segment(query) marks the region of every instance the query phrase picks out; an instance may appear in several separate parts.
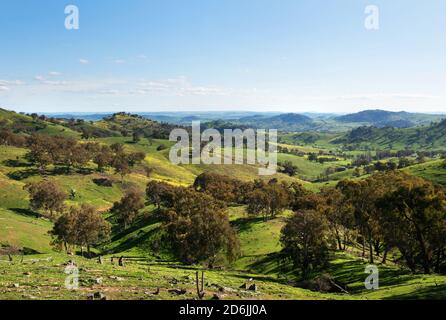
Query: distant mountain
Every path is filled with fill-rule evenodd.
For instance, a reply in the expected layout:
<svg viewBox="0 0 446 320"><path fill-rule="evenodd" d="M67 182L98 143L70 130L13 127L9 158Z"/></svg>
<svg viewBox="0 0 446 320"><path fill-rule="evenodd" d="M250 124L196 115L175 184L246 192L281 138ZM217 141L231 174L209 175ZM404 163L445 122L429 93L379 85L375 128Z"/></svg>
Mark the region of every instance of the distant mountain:
<svg viewBox="0 0 446 320"><path fill-rule="evenodd" d="M385 127L406 128L424 124L429 124L435 121L439 121L446 117L445 115L439 115L403 112L393 112L381 110L367 110L361 112L340 116L333 119L343 123L358 123L376 126L377 127Z"/></svg>
<svg viewBox="0 0 446 320"><path fill-rule="evenodd" d="M380 147L394 149L401 149L409 147L414 148L444 148L446 145L446 120L443 120L437 123L433 123L427 126L421 126L410 128L401 128L383 127L381 128L369 126L364 126L356 128L352 130L344 136L334 141L335 143L349 145L365 145L373 147Z"/></svg>

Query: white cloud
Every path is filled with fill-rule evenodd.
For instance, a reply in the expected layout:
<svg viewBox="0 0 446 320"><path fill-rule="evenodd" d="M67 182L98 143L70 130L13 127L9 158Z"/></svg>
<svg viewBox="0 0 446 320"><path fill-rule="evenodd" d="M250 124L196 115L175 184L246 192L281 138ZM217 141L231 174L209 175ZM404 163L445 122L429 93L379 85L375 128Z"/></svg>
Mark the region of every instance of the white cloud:
<svg viewBox="0 0 446 320"><path fill-rule="evenodd" d="M323 96L325 95L317 96L310 96L302 97L303 100L318 100L322 101L322 100L326 101L343 100L372 100L395 99L410 99L414 100L423 99L421 100L436 99L440 97L428 94L420 93L365 93L363 94L349 94L333 96Z"/></svg>
<svg viewBox="0 0 446 320"><path fill-rule="evenodd" d="M0 92L7 92L11 90L10 86L20 86L26 84L22 81L20 80L0 80Z"/></svg>
<svg viewBox="0 0 446 320"><path fill-rule="evenodd" d="M145 60L149 58L144 54L141 54L137 56L139 57L137 58Z"/></svg>
<svg viewBox="0 0 446 320"><path fill-rule="evenodd" d="M119 64L124 64L126 61L122 59L116 59L115 58L114 63Z"/></svg>
<svg viewBox="0 0 446 320"><path fill-rule="evenodd" d="M103 90L99 91L100 94L111 95L117 95L121 92L120 91L112 89L107 89L109 90Z"/></svg>
<svg viewBox="0 0 446 320"><path fill-rule="evenodd" d="M210 95L224 95L228 93L228 90L217 86L199 86L193 85L184 75L179 77L156 81L147 81L143 80L138 83L139 88L133 91L140 94L149 93L162 93L179 96L194 95L199 95L203 96Z"/></svg>
<svg viewBox="0 0 446 320"><path fill-rule="evenodd" d="M24 83L23 81L19 80L0 80L0 85L5 85L3 86L10 85L23 85Z"/></svg>
<svg viewBox="0 0 446 320"><path fill-rule="evenodd" d="M64 86L69 85L69 82L65 81L58 81L44 80L43 82L42 80L42 84L53 86Z"/></svg>
<svg viewBox="0 0 446 320"><path fill-rule="evenodd" d="M52 71L47 74L50 76L60 76L61 74L61 73L56 71Z"/></svg>
<svg viewBox="0 0 446 320"><path fill-rule="evenodd" d="M88 64L89 64L89 60L85 59L80 59L79 62L81 64L85 64L83 65Z"/></svg>

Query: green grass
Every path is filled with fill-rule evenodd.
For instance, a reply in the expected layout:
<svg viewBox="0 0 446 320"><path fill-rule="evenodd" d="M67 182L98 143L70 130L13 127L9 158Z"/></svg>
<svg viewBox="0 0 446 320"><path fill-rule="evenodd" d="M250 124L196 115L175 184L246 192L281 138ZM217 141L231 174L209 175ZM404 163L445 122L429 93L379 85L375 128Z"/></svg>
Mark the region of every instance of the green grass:
<svg viewBox="0 0 446 320"><path fill-rule="evenodd" d="M51 229L52 224L46 220L38 219L30 212L26 210L18 210L15 212L0 208L0 244L29 248L42 253L49 252L51 251L50 242L50 237L47 232Z"/></svg>
<svg viewBox="0 0 446 320"><path fill-rule="evenodd" d="M442 166L446 160L435 160L419 164L403 169L403 170L410 174L424 178L440 184L446 185L446 168Z"/></svg>

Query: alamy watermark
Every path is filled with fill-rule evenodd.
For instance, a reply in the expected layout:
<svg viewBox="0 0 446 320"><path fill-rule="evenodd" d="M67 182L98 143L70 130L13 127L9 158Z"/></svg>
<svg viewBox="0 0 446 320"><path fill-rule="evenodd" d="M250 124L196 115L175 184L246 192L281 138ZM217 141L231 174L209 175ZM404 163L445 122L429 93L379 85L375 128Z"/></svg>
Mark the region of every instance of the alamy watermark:
<svg viewBox="0 0 446 320"><path fill-rule="evenodd" d="M376 31L380 29L380 10L378 6L374 5L367 5L364 12L367 16L364 22L364 26L367 30L372 31Z"/></svg>
<svg viewBox="0 0 446 320"><path fill-rule="evenodd" d="M67 274L67 276L65 279L65 286L67 290L75 290L79 289L79 270L77 266L73 263L69 263L66 267L65 270L65 274Z"/></svg>
<svg viewBox="0 0 446 320"><path fill-rule="evenodd" d="M364 273L369 274L366 278L364 282L365 288L369 290L378 290L379 288L379 270L377 266L373 265L367 265L365 269Z"/></svg>
<svg viewBox="0 0 446 320"><path fill-rule="evenodd" d="M202 132L200 122L196 121L192 123L192 138L187 130L177 128L171 132L169 140L177 142L170 150L169 158L172 163L177 165L182 164L208 164L225 165L240 164L259 165L259 175L274 175L277 171L277 130L273 129L268 130L262 129L247 129L243 131L240 129L223 129L223 136L217 129L207 129Z"/></svg>
<svg viewBox="0 0 446 320"><path fill-rule="evenodd" d="M79 30L79 9L77 6L73 5L69 5L65 7L65 11L64 12L66 16L65 21L65 28L68 30Z"/></svg>

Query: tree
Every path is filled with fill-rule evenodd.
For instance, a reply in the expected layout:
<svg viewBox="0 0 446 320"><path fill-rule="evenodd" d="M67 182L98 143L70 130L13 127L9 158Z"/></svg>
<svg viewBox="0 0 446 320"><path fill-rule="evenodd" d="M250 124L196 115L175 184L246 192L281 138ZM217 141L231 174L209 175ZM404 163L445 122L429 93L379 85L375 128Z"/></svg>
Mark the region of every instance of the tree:
<svg viewBox="0 0 446 320"><path fill-rule="evenodd" d="M132 139L133 143L137 143L141 141L141 134L140 132L135 130L136 131L133 131L132 135Z"/></svg>
<svg viewBox="0 0 446 320"><path fill-rule="evenodd" d="M115 170L115 172L121 176L121 182L123 182L125 175L129 174L131 171L130 169L128 160L125 154L121 153L118 153L114 158L112 164L112 165Z"/></svg>
<svg viewBox="0 0 446 320"><path fill-rule="evenodd" d="M123 226L124 230L133 222L138 213L144 206L144 200L142 192L134 188L132 188L127 191L123 197L119 202L115 202L113 208L110 210L114 213L117 214L119 222Z"/></svg>
<svg viewBox="0 0 446 320"><path fill-rule="evenodd" d="M72 149L71 160L71 164L76 167L81 168L82 168L90 161L91 155L88 149L85 145L79 144L75 144Z"/></svg>
<svg viewBox="0 0 446 320"><path fill-rule="evenodd" d="M354 221L353 208L346 200L344 195L337 189L330 188L322 191L321 196L322 201L319 208L324 214L327 220L330 229L336 240L339 250L345 250L351 231L354 227Z"/></svg>
<svg viewBox="0 0 446 320"><path fill-rule="evenodd" d="M18 134L14 134L11 130L7 129L2 129L0 132L0 145L6 145L20 147L24 147L26 144L26 138L23 136Z"/></svg>
<svg viewBox="0 0 446 320"><path fill-rule="evenodd" d="M115 143L110 146L111 150L117 154L124 153L124 146L120 143Z"/></svg>
<svg viewBox="0 0 446 320"><path fill-rule="evenodd" d="M293 176L294 176L297 174L298 170L297 166L293 165L294 164L290 161L285 161L285 162L280 164L282 168L281 169L280 171L292 177Z"/></svg>
<svg viewBox="0 0 446 320"><path fill-rule="evenodd" d="M266 185L251 192L248 196L248 205L247 210L248 214L255 215L262 214L264 219L273 218L278 214L282 212L289 206L290 202L290 196L286 186L281 184L275 183L271 183Z"/></svg>
<svg viewBox="0 0 446 320"><path fill-rule="evenodd" d="M239 247L237 235L230 225L228 216L223 210L221 203L216 201L209 195L197 192L191 189L183 188L177 188L173 197L173 205L167 213L167 219L166 228L175 250L180 259L186 263L196 263L207 260L211 268L215 263L219 252L224 251L227 259L232 262L237 256Z"/></svg>
<svg viewBox="0 0 446 320"><path fill-rule="evenodd" d="M68 244L74 244L77 242L76 235L76 230L77 212L73 210L69 210L69 211L60 216L56 221L50 233L54 237L53 244L63 244L65 250L68 254Z"/></svg>
<svg viewBox="0 0 446 320"><path fill-rule="evenodd" d="M97 165L97 169L99 172L103 172L105 168L111 165L113 160L113 153L110 147L106 145L104 145L100 147L100 148L95 154L93 158L93 162Z"/></svg>
<svg viewBox="0 0 446 320"><path fill-rule="evenodd" d="M175 188L167 183L154 181L150 181L147 185L146 192L147 199L149 204L155 204L160 210L161 206L170 207L173 205L173 197L175 190Z"/></svg>
<svg viewBox="0 0 446 320"><path fill-rule="evenodd" d="M27 153L26 158L33 163L36 164L41 172L44 172L46 168L49 164L53 162L53 156L51 152L52 146L52 140L45 136L41 135L33 134L35 135L30 136L28 140L29 148L30 151Z"/></svg>
<svg viewBox="0 0 446 320"><path fill-rule="evenodd" d="M378 206L382 209L382 214L379 219L383 235L387 241L397 247L405 259L408 266L412 271L416 271L418 265L420 265L424 273L429 274L434 266L434 255L437 254L437 267L440 263L441 257L445 247L446 229L445 225L446 217L446 199L444 193L433 186L432 183L421 178L413 177L399 172L400 177L394 190L385 194L378 202Z"/></svg>
<svg viewBox="0 0 446 320"><path fill-rule="evenodd" d="M145 159L146 155L144 152L135 152L128 155L128 160L129 164L131 167L135 166L135 165L140 163Z"/></svg>
<svg viewBox="0 0 446 320"><path fill-rule="evenodd" d="M84 204L80 207L71 207L69 211L58 219L55 224L51 233L55 238L55 242L62 242L80 246L82 255L83 255L83 247L87 247L88 254L90 257L90 250L92 245L96 245L109 239L111 230L110 224L104 220L100 213L93 207L89 205Z"/></svg>
<svg viewBox="0 0 446 320"><path fill-rule="evenodd" d="M238 182L233 179L229 177L209 172L201 173L195 180L193 186L196 191L205 192L211 195L216 199L226 202L230 203L236 201L237 195L236 189Z"/></svg>
<svg viewBox="0 0 446 320"><path fill-rule="evenodd" d="M328 226L326 220L322 214L315 210L308 210L295 213L287 222L281 232L281 242L283 246L282 253L293 261L295 267L300 268L301 272L303 278L307 278L313 270L321 269L327 266L329 255Z"/></svg>
<svg viewBox="0 0 446 320"><path fill-rule="evenodd" d="M377 211L376 204L377 199L385 192L385 183L387 178L380 174L371 177L367 179L354 181L350 180L341 181L336 187L343 193L348 204L351 205L354 211L355 222L358 227L362 237L363 257L365 254L366 242L368 242L369 252L369 262L374 264L374 256L373 252L374 240L379 237L378 230L377 221L374 217Z"/></svg>
<svg viewBox="0 0 446 320"><path fill-rule="evenodd" d="M36 210L40 210L42 209L49 213L49 217L52 218L54 213L62 213L64 206L64 202L67 198L67 195L56 182L51 181L47 180L42 181L37 183L30 183L25 186L25 189L29 192L30 196L30 203L31 209Z"/></svg>

